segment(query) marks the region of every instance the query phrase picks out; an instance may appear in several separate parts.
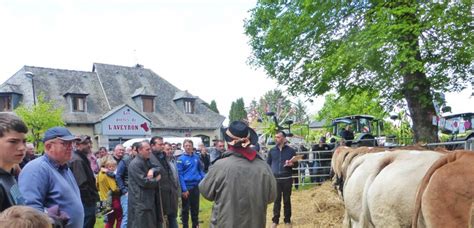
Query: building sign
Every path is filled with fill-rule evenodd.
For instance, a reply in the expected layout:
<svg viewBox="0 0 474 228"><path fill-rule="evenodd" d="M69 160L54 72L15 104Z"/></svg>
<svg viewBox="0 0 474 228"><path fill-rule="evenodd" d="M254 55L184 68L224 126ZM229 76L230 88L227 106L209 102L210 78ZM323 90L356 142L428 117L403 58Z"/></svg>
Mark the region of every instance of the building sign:
<svg viewBox="0 0 474 228"><path fill-rule="evenodd" d="M129 107L125 106L112 114L102 121L102 133L105 135L137 136L144 135L151 135L151 128L150 121Z"/></svg>

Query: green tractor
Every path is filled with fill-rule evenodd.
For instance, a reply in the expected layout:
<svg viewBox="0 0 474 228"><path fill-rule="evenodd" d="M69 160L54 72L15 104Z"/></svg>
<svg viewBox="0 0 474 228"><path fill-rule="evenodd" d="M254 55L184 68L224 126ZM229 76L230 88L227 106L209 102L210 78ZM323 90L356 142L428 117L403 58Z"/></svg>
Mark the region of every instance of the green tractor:
<svg viewBox="0 0 474 228"><path fill-rule="evenodd" d="M370 115L352 115L350 116L340 117L332 120L333 137L330 141L340 142L342 138L342 133L349 124L352 128L354 136L354 140L352 142L352 146L377 146L378 144L377 140L378 140L380 136L383 129L383 122Z"/></svg>
<svg viewBox="0 0 474 228"><path fill-rule="evenodd" d="M441 142L451 142L455 141L459 142L474 139L474 113L468 112L470 113L462 113L453 115L449 115L442 117L438 123L439 130L438 135ZM451 149L463 149L465 145L451 145L446 148Z"/></svg>

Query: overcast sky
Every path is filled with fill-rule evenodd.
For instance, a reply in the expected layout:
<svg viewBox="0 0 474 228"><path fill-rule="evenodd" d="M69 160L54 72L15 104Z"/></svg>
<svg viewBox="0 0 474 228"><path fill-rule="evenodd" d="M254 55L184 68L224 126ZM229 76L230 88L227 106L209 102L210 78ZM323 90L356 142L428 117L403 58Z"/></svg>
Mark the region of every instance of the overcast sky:
<svg viewBox="0 0 474 228"><path fill-rule="evenodd" d="M231 102L242 96L247 105L252 99L257 99L266 92L277 87L275 81L268 79L263 71L254 69L245 64L250 53L247 37L243 33L243 21L248 15L248 10L255 6L257 0L73 0L0 0L0 84L25 65L85 71L91 71L93 62L127 66L132 66L138 63L158 74L182 90L186 90L208 102L215 99L221 113L227 117ZM469 98L471 89L455 96L448 95L448 101L453 107L453 112L473 111L474 98ZM312 104L308 104L309 111L313 113L322 106L322 99L318 99Z"/></svg>

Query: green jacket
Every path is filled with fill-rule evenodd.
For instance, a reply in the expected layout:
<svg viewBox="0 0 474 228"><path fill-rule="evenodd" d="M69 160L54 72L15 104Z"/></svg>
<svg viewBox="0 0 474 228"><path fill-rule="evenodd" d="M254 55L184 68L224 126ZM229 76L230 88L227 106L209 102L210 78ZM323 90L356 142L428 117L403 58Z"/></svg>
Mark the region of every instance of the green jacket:
<svg viewBox="0 0 474 228"><path fill-rule="evenodd" d="M228 151L223 154L223 158L217 161L209 168L209 172L199 185L200 191L204 198L214 202L211 219L210 227L216 227L235 228L233 227L258 228L265 227L266 223L266 217L267 205L274 201L276 197L276 181L271 169L264 160L258 157L251 161L248 160L241 155L232 151Z"/></svg>

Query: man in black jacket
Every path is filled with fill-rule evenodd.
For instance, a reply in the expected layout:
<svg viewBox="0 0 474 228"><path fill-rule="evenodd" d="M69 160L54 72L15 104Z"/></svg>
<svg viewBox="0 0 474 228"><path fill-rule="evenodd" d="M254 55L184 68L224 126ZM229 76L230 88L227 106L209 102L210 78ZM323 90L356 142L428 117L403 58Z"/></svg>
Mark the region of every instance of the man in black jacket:
<svg viewBox="0 0 474 228"><path fill-rule="evenodd" d="M172 148L170 144L163 144L163 138L158 136L154 136L150 141L152 149L152 154L150 157L150 161L152 165L161 168L161 178L159 186L158 197L164 215L166 219L164 222L169 224L165 227L174 228L178 228L177 220L178 200L179 196L178 187L178 183L173 174L173 172L167 159L165 152L169 152L170 154Z"/></svg>
<svg viewBox="0 0 474 228"><path fill-rule="evenodd" d="M12 174L13 167L19 164L24 158L26 149L25 142L25 136L28 131L27 127L23 121L16 116L6 113L0 113L0 212L14 205L23 204L24 200L19 191L17 182Z"/></svg>
<svg viewBox="0 0 474 228"><path fill-rule="evenodd" d="M126 228L128 223L128 182L129 184L128 177L128 168L130 163L136 155L137 153L137 149L140 144L140 142L135 142L131 147L131 153L130 155L123 158L118 164L115 177L116 181L121 193L120 202L122 209L122 215L121 228Z"/></svg>
<svg viewBox="0 0 474 228"><path fill-rule="evenodd" d="M159 200L156 193L159 186L159 181L161 177L159 174L160 170L153 167L149 161L151 154L150 144L146 141L142 141L137 148L139 154L131 161L128 168L129 182L129 189L128 187L129 195L128 201L129 206L128 213L129 214L127 227L134 228L161 227L162 217L160 211L160 205L158 204Z"/></svg>
<svg viewBox="0 0 474 228"><path fill-rule="evenodd" d="M99 200L98 190L97 190L95 177L90 165L90 162L87 156L91 151L92 143L90 137L86 135L80 136L80 140L76 142L76 149L73 154L72 160L70 162L70 168L73 173L80 190L81 200L84 207L84 228L93 228L95 224L96 220L95 214L96 212L96 204Z"/></svg>
<svg viewBox="0 0 474 228"><path fill-rule="evenodd" d="M268 154L267 161L268 165L272 168L272 171L277 181L277 195L276 199L274 203L273 212L273 219L272 217L273 225L271 226L275 227L278 225L280 216L281 203L282 197L284 204L284 223L290 225L291 225L291 201L292 181L293 183L292 174L292 168L297 165L290 160L297 154L294 149L287 145L286 137L286 133L280 130L275 136L275 140L277 145L270 150Z"/></svg>

